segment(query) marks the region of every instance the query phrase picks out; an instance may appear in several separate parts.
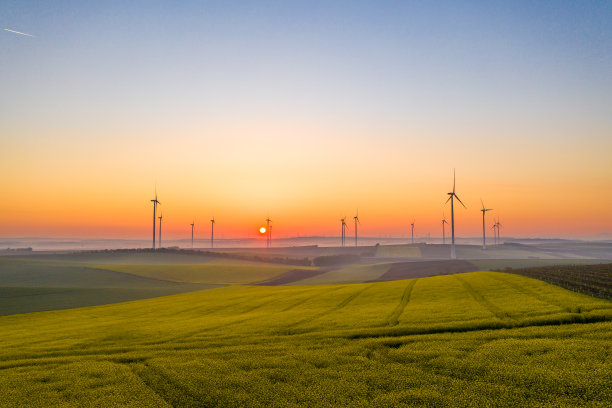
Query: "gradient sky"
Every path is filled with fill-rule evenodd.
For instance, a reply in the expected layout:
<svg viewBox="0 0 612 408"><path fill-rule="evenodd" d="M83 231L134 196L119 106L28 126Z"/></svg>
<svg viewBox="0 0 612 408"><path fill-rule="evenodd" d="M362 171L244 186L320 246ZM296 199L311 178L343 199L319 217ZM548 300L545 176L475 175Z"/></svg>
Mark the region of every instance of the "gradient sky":
<svg viewBox="0 0 612 408"><path fill-rule="evenodd" d="M208 220L215 215L219 234L226 236L252 236L268 213L275 222L275 236L340 235L340 216L352 217L358 207L364 235L405 236L414 218L417 235L439 235L446 194L452 187L452 169L457 168L457 193L469 208L455 211L458 236L478 235L481 230L480 197L500 218L507 236L587 236L612 232L612 7L611 1L477 1L473 2L385 1L248 1L44 2L3 0L0 9L0 236L146 238L150 235L151 203L156 183L168 239L188 236L192 219L208 231ZM9 32L5 28L35 35L28 37Z"/></svg>

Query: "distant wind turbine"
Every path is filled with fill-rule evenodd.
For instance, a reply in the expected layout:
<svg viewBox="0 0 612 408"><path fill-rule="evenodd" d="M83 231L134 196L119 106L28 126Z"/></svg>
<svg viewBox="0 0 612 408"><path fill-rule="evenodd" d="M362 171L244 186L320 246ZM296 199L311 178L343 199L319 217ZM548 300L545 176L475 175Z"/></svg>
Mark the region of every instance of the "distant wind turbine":
<svg viewBox="0 0 612 408"><path fill-rule="evenodd" d="M211 248L215 247L214 246L214 226L215 222L214 215L213 218L209 221L211 221Z"/></svg>
<svg viewBox="0 0 612 408"><path fill-rule="evenodd" d="M341 219L341 246L345 248L346 230L348 230L348 226L346 223L346 216L342 218Z"/></svg>
<svg viewBox="0 0 612 408"><path fill-rule="evenodd" d="M414 228L415 222L413 219L413 222L411 224L411 236L412 244L414 244Z"/></svg>
<svg viewBox="0 0 612 408"><path fill-rule="evenodd" d="M500 222L498 216L497 225L497 234L498 244L501 244L501 240L500 233L501 227L503 226Z"/></svg>
<svg viewBox="0 0 612 408"><path fill-rule="evenodd" d="M358 215L358 208L357 211L356 216L354 216L355 234L355 247L359 246L358 245L358 222L360 225L360 221Z"/></svg>
<svg viewBox="0 0 612 408"><path fill-rule="evenodd" d="M268 216L265 221L266 221L266 247L269 248L271 247L271 241L270 224L272 221Z"/></svg>
<svg viewBox="0 0 612 408"><path fill-rule="evenodd" d="M152 249L155 250L155 233L156 215L156 208L158 204L161 205L157 198L156 188L155 191L155 199L151 200L152 203L153 201L153 236Z"/></svg>
<svg viewBox="0 0 612 408"><path fill-rule="evenodd" d="M485 224L485 214L487 211L491 211L492 209L486 209L483 202L481 198L482 209L480 211L482 212L483 228L482 226L483 232L483 249L486 250L486 243Z"/></svg>
<svg viewBox="0 0 612 408"><path fill-rule="evenodd" d="M494 240L496 246L498 244L497 235L497 222L496 222L492 225L491 229L493 229L494 233Z"/></svg>
<svg viewBox="0 0 612 408"><path fill-rule="evenodd" d="M443 246L445 243L445 224L449 224L448 223L445 218L445 216L443 213L443 218L441 222L442 224L442 228L443 232L442 236L443 240Z"/></svg>
<svg viewBox="0 0 612 408"><path fill-rule="evenodd" d="M191 247L193 250L194 246L194 226L195 224L193 220L191 224Z"/></svg>
<svg viewBox="0 0 612 408"><path fill-rule="evenodd" d="M455 171L454 169L453 186L453 191L448 193L449 197L446 203L451 202L451 234L452 232L451 241L451 258L456 259L455 241L454 226L454 199L456 198L459 202L465 208L467 208L458 197L455 192Z"/></svg>
<svg viewBox="0 0 612 408"><path fill-rule="evenodd" d="M159 221L159 232L158 245L161 250L162 247L162 241L161 237L162 235L162 221L163 213L160 213L160 216L158 217Z"/></svg>

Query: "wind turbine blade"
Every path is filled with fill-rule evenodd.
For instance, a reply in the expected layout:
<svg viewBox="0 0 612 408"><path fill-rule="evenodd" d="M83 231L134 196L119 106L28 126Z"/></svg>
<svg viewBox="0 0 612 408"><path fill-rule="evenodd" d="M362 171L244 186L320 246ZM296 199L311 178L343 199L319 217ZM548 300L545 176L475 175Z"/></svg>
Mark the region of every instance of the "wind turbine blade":
<svg viewBox="0 0 612 408"><path fill-rule="evenodd" d="M482 198L481 197L480 201L481 199L482 209L486 211L485 208Z"/></svg>
<svg viewBox="0 0 612 408"><path fill-rule="evenodd" d="M453 195L449 195L449 197L447 201L444 203L446 204L451 200L452 196Z"/></svg>
<svg viewBox="0 0 612 408"><path fill-rule="evenodd" d="M452 171L454 171L453 176L453 193L455 193L455 186L456 176L455 169Z"/></svg>
<svg viewBox="0 0 612 408"><path fill-rule="evenodd" d="M455 197L464 207L464 208L468 209L467 208L456 194Z"/></svg>

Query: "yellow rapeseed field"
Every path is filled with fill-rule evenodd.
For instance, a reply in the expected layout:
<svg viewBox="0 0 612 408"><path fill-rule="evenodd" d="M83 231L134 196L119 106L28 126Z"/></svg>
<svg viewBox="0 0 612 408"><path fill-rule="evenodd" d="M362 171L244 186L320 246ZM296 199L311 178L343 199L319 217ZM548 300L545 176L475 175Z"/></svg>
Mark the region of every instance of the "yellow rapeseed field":
<svg viewBox="0 0 612 408"><path fill-rule="evenodd" d="M0 317L0 406L25 406L260 407L404 406L408 407L473 406L610 406L612 399L612 302L567 291L538 280L497 272L478 272L401 281L338 285L262 287L238 285L145 300L85 308Z"/></svg>

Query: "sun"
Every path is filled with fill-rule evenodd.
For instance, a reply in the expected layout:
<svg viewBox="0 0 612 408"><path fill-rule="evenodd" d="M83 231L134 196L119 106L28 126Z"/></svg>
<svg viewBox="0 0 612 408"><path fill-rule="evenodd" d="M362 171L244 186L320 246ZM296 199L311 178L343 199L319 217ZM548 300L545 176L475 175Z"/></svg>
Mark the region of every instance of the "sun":
<svg viewBox="0 0 612 408"><path fill-rule="evenodd" d="M259 231L261 235L262 234L265 234L266 232L266 228L264 227L260 227Z"/></svg>

